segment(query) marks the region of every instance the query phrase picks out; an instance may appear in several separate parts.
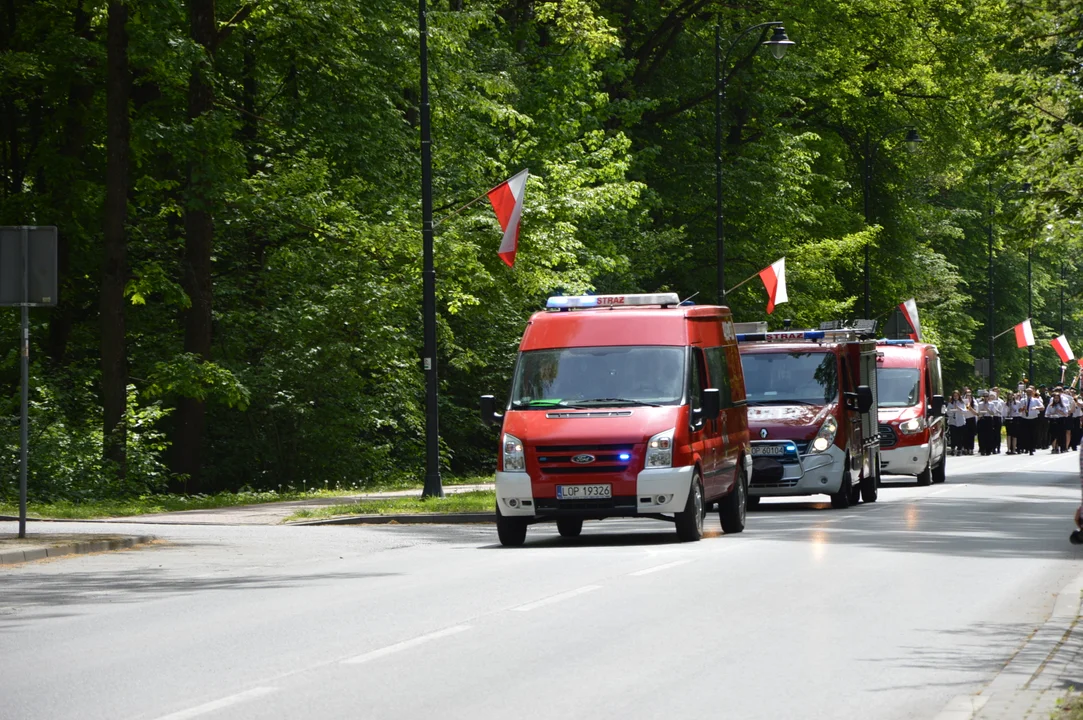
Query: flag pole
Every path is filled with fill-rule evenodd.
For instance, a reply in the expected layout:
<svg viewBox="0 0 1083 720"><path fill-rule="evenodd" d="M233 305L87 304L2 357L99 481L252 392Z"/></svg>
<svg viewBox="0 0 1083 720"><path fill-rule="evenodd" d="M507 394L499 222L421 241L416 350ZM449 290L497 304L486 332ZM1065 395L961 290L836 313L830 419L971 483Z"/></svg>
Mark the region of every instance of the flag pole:
<svg viewBox="0 0 1083 720"><path fill-rule="evenodd" d="M1008 333L1013 331L1020 323L1016 323L1016 324L1012 326L1008 329L994 336L993 339L994 340ZM1023 322L1033 319L1028 317Z"/></svg>
<svg viewBox="0 0 1083 720"><path fill-rule="evenodd" d="M420 124L421 140L423 239L423 365L426 390L425 453L426 465L422 497L443 497L443 492L440 471L438 403L438 386L434 244L431 137L428 69L426 0L419 0L420 72Z"/></svg>
<svg viewBox="0 0 1083 720"><path fill-rule="evenodd" d="M759 276L760 272L757 272L747 278L728 290L724 292L724 296L734 291L745 284Z"/></svg>
<svg viewBox="0 0 1083 720"><path fill-rule="evenodd" d="M505 180L479 195L463 205L452 211L434 223L434 228L439 227L442 223L459 214L490 194L494 190L509 181Z"/></svg>

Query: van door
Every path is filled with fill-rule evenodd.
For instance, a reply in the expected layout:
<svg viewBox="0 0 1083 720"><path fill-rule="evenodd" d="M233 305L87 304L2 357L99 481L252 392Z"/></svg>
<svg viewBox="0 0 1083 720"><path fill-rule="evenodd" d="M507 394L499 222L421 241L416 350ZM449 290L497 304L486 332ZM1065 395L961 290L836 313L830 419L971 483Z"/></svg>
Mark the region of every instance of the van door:
<svg viewBox="0 0 1083 720"><path fill-rule="evenodd" d="M722 411L716 424L717 428L708 441L713 447L717 460L717 490L713 493L708 493L709 497L720 495L728 490L731 485L739 459L740 445L730 437L730 432L739 433L740 428L733 415L734 404L729 379L730 375L725 347L719 346L705 350L710 386L719 390Z"/></svg>
<svg viewBox="0 0 1083 720"><path fill-rule="evenodd" d="M702 392L709 382L703 350L693 346L689 352L690 364L688 393L689 397L690 417L689 441L691 452L700 458L705 498L711 498L718 494L718 476L717 445L708 441L717 435L718 420L704 420L694 421L694 412L702 407Z"/></svg>

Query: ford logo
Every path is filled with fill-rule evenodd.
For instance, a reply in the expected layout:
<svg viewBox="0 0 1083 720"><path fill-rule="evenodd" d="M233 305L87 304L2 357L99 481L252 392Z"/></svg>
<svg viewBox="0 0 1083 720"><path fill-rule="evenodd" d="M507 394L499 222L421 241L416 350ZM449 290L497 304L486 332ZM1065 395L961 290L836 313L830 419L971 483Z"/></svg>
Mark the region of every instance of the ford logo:
<svg viewBox="0 0 1083 720"><path fill-rule="evenodd" d="M766 439L768 436L768 430L766 429L761 429L760 431L760 435L761 439Z"/></svg>
<svg viewBox="0 0 1083 720"><path fill-rule="evenodd" d="M581 454L572 457L571 460L573 463L580 464L588 464L594 462L596 458L592 455L588 454Z"/></svg>

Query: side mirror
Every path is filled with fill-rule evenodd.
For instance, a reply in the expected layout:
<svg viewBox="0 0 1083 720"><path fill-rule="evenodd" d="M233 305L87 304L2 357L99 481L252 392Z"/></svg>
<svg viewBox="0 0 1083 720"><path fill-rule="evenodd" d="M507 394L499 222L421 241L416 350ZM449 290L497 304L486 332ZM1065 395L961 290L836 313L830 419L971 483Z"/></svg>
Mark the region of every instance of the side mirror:
<svg viewBox="0 0 1083 720"><path fill-rule="evenodd" d="M941 417L944 413L944 408L945 400L943 395L933 395L930 400L930 406L929 415L932 417Z"/></svg>
<svg viewBox="0 0 1083 720"><path fill-rule="evenodd" d="M490 395L483 395L480 399L480 404L481 420L487 427L496 424L503 417L496 412L496 404L494 396Z"/></svg>
<svg viewBox="0 0 1083 720"><path fill-rule="evenodd" d="M702 418L710 420L717 419L721 411L721 406L720 391L714 387L702 390Z"/></svg>
<svg viewBox="0 0 1083 720"><path fill-rule="evenodd" d="M874 407L874 401L872 391L870 387L866 385L861 385L857 387L857 398L858 412L863 414L868 412Z"/></svg>

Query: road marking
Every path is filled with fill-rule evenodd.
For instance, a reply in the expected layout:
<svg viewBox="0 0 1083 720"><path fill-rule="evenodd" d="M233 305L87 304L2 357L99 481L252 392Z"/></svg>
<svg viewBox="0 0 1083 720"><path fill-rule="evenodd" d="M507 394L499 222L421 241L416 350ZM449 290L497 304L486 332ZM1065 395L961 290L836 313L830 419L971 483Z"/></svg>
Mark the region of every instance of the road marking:
<svg viewBox="0 0 1083 720"><path fill-rule="evenodd" d="M961 695L953 698L933 720L970 720L988 701L988 696Z"/></svg>
<svg viewBox="0 0 1083 720"><path fill-rule="evenodd" d="M641 570L629 573L630 576L642 576L654 573L660 571L690 563L692 560L685 559L671 562L655 566Z"/></svg>
<svg viewBox="0 0 1083 720"><path fill-rule="evenodd" d="M341 661L342 664L360 664L392 654L397 652L415 647L437 639L460 633L470 629L469 625L460 625L451 627L404 641L375 650Z"/></svg>
<svg viewBox="0 0 1083 720"><path fill-rule="evenodd" d="M954 484L936 491L927 493L920 498L925 498L934 497L968 487L967 482L962 484Z"/></svg>
<svg viewBox="0 0 1083 720"><path fill-rule="evenodd" d="M518 612L526 612L590 592L600 589L603 586L595 585L588 585L576 589L545 598L541 600L519 606L511 609Z"/></svg>
<svg viewBox="0 0 1083 720"><path fill-rule="evenodd" d="M279 689L271 687L257 687L191 708L158 718L158 720L185 720L228 707L253 699L275 692Z"/></svg>

